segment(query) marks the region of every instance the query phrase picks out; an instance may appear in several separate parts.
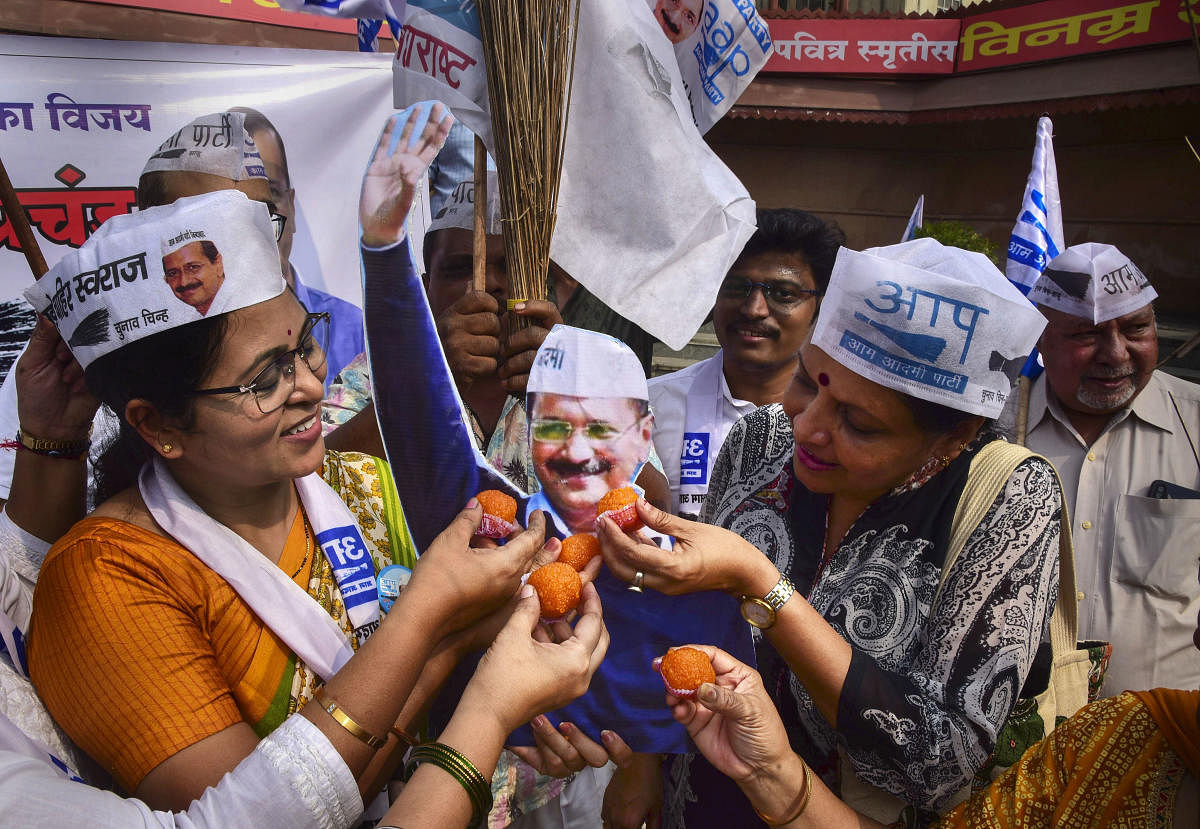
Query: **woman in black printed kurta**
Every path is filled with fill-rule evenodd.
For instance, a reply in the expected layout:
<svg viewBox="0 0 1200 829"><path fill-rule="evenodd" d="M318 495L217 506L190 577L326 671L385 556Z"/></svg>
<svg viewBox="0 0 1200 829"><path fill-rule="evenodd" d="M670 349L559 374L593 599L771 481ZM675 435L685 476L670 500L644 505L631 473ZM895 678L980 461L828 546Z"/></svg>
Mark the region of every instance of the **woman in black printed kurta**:
<svg viewBox="0 0 1200 829"><path fill-rule="evenodd" d="M937 811L982 767L1031 667L1056 599L1061 499L1055 473L1046 461L1034 457L1018 465L957 558L935 602L953 519L971 461L996 436L988 420L902 395L859 376L810 343L801 350L801 366L782 404L761 409L735 425L716 462L704 520L725 529L686 522L645 508L647 523L678 538L675 552L655 555L608 526L600 529L607 564L624 579L641 569L646 585L669 593L716 587L748 596L764 596L783 573L798 591L779 611L777 624L758 639L759 668L800 754L837 790L839 747L860 781L896 796L888 821L907 803ZM675 757L665 770L664 826L748 826L757 822L744 796L700 757Z"/></svg>
<svg viewBox="0 0 1200 829"><path fill-rule="evenodd" d="M842 746L859 779L923 808L935 809L965 785L990 754L997 734L1019 693L1049 619L1057 593L1059 494L1052 468L1039 458L1025 461L1016 470L951 569L941 596L934 602L954 514L971 459L993 434L982 430L950 463L926 480L898 487L871 503L823 560L821 533L831 496L812 492L795 478L792 426L782 406L763 408L737 423L727 440L715 468L704 519L737 533L764 553L850 647L849 663L836 704L836 730L766 635L757 637L759 669L788 727L795 748L831 785L836 783L836 746ZM756 820L743 795L701 758L690 755L674 759L666 770L665 826L748 826Z"/></svg>

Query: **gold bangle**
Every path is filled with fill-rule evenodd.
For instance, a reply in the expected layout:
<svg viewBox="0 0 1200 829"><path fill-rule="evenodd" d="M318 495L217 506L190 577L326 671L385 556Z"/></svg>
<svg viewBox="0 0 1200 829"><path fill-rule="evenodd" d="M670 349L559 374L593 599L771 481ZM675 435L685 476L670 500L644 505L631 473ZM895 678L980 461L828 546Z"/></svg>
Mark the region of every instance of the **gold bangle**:
<svg viewBox="0 0 1200 829"><path fill-rule="evenodd" d="M797 805L793 813L785 819L776 819L769 817L755 807L755 812L762 821L769 826L774 827L784 826L793 822L799 818L807 808L811 794L812 786L811 770L807 763L803 763L804 775L802 790L797 794L796 801Z"/></svg>
<svg viewBox="0 0 1200 829"><path fill-rule="evenodd" d="M412 771L418 763L428 762L441 768L453 777L465 790L474 810L468 827L478 826L492 810L493 802L490 783L466 756L452 747L441 743L431 742L416 746L410 751L406 765L405 779L411 778Z"/></svg>
<svg viewBox="0 0 1200 829"><path fill-rule="evenodd" d="M376 749L383 747L387 742L386 736L380 737L373 735L354 720L334 701L325 696L324 687L314 692L313 701L325 711L344 729L371 748Z"/></svg>

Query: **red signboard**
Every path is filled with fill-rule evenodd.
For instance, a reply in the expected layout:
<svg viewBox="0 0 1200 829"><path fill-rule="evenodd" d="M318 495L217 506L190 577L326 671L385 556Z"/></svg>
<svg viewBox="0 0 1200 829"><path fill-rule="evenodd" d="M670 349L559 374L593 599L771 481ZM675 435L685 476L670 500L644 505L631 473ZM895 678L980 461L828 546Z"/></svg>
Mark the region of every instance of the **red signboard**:
<svg viewBox="0 0 1200 829"><path fill-rule="evenodd" d="M1187 8L1182 0L1144 0L1140 2L1123 2L1119 0L1046 0L1041 2L1008 10L968 16L963 19L963 30L958 59L958 71L965 71L1034 62L1083 54L1190 39ZM1200 18L1200 1L1193 0L1193 14Z"/></svg>
<svg viewBox="0 0 1200 829"><path fill-rule="evenodd" d="M769 25L773 46L773 53L764 67L767 72L860 74L948 74L954 71L960 24L958 19L936 20L855 20L847 19L803 20L771 19Z"/></svg>
<svg viewBox="0 0 1200 829"><path fill-rule="evenodd" d="M353 34L357 33L357 23L353 20L321 15L288 11L281 9L275 0L82 0L89 2L207 16L290 27ZM380 32L381 37L389 36L386 25ZM392 51L389 47L381 51Z"/></svg>

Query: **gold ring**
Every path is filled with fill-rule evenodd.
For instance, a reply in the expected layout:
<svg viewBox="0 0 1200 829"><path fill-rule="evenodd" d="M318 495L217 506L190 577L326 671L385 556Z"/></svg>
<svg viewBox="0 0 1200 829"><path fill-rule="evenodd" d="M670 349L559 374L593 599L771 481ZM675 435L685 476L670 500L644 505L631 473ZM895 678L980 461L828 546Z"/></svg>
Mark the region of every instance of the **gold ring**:
<svg viewBox="0 0 1200 829"><path fill-rule="evenodd" d="M630 591L639 593L643 592L644 574L641 570L635 572L634 578L627 589Z"/></svg>

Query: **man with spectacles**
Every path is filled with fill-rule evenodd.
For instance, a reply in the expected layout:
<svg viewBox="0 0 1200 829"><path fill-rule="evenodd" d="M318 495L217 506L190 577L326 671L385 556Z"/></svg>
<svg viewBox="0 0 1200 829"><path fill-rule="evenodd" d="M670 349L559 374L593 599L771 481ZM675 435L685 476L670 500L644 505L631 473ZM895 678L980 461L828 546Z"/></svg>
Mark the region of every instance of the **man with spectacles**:
<svg viewBox="0 0 1200 829"><path fill-rule="evenodd" d="M761 406L780 401L796 367L798 352L806 337L839 248L846 240L839 227L807 212L793 209L758 209L756 230L719 288L711 319L721 349L716 355L687 368L649 381L649 394L655 417L654 445L669 480L673 512L697 518L703 505L714 460L734 422Z"/></svg>

